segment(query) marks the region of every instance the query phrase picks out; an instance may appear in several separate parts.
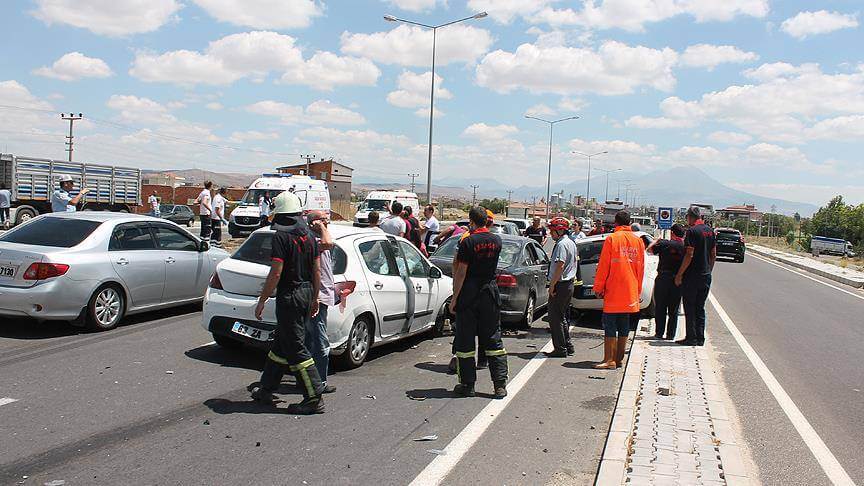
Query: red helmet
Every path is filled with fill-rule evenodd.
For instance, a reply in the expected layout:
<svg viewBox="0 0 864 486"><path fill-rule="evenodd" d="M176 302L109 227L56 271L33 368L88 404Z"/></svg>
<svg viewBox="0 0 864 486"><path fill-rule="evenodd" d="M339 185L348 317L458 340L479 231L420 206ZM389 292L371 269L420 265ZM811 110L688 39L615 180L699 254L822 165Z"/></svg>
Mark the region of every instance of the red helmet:
<svg viewBox="0 0 864 486"><path fill-rule="evenodd" d="M559 231L565 231L569 230L570 226L570 222L566 219L562 217L554 217L548 224L549 229Z"/></svg>

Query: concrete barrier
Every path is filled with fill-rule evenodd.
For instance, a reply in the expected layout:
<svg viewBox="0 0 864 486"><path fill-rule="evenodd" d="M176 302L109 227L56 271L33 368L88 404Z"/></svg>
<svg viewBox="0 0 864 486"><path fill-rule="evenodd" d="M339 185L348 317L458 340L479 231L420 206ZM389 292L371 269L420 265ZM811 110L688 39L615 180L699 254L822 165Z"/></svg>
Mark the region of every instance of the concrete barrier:
<svg viewBox="0 0 864 486"><path fill-rule="evenodd" d="M816 261L806 257L791 254L769 248L751 244L747 246L747 250L759 255L794 267L802 270L854 288L864 288L864 273L850 270L846 270L840 267L833 265Z"/></svg>

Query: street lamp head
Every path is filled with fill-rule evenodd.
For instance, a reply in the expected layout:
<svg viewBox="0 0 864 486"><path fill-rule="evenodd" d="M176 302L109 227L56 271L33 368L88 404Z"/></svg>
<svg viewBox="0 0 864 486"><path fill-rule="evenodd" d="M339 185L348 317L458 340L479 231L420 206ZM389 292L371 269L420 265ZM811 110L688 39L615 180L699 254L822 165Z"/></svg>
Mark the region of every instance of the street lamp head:
<svg viewBox="0 0 864 486"><path fill-rule="evenodd" d="M398 21L398 18L392 15L385 15L383 19L390 22L394 22Z"/></svg>
<svg viewBox="0 0 864 486"><path fill-rule="evenodd" d="M474 19L480 19L484 18L488 16L488 13L484 11L478 13L473 16Z"/></svg>
<svg viewBox="0 0 864 486"><path fill-rule="evenodd" d="M606 151L603 151L598 154L607 154L610 152Z"/></svg>

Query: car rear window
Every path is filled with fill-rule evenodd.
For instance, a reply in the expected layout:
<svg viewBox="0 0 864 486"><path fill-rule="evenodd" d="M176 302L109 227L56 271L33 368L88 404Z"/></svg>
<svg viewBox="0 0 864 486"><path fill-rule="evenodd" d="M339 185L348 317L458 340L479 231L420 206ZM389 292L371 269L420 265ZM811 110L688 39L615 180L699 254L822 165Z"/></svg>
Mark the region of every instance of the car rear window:
<svg viewBox="0 0 864 486"><path fill-rule="evenodd" d="M599 263L600 255L602 251L604 240L595 241L578 244L578 251L580 260L580 264L595 264Z"/></svg>
<svg viewBox="0 0 864 486"><path fill-rule="evenodd" d="M97 229L102 223L100 222L81 219L49 217L43 217L22 225L0 236L0 241L14 243L44 246L64 248L70 248L79 244Z"/></svg>
<svg viewBox="0 0 864 486"><path fill-rule="evenodd" d="M253 233L236 251L231 258L237 260L269 266L271 264L272 238L273 233ZM340 275L346 273L347 263L347 256L343 249L337 245L331 252L334 275Z"/></svg>
<svg viewBox="0 0 864 486"><path fill-rule="evenodd" d="M740 241L740 236L738 233L719 231L717 234L717 239L719 240L736 241Z"/></svg>

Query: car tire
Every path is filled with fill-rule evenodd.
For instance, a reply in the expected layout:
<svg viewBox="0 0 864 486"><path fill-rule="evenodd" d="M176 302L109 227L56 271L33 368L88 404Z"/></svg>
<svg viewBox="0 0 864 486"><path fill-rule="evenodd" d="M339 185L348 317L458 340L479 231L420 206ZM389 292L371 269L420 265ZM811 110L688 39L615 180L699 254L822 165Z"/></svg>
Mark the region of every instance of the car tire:
<svg viewBox="0 0 864 486"><path fill-rule="evenodd" d="M193 225L193 220L191 219L189 219L186 224L187 226L191 228Z"/></svg>
<svg viewBox="0 0 864 486"><path fill-rule="evenodd" d="M361 366L365 360L371 347L373 329L368 317L364 316L360 316L355 321L349 333L345 351L339 356L343 369L352 369Z"/></svg>
<svg viewBox="0 0 864 486"><path fill-rule="evenodd" d="M115 284L107 284L98 288L93 294L88 302L86 313L86 324L87 328L93 331L106 331L115 328L124 317L126 310L126 299L122 288Z"/></svg>
<svg viewBox="0 0 864 486"><path fill-rule="evenodd" d="M23 208L20 208L16 211L15 216L15 224L16 226L28 221L33 218L35 218L38 214L34 209L27 207Z"/></svg>
<svg viewBox="0 0 864 486"><path fill-rule="evenodd" d="M528 301L526 302L526 306L523 317L520 321L519 326L523 329L529 329L534 320L534 316L536 315L536 299L533 294L529 294Z"/></svg>
<svg viewBox="0 0 864 486"><path fill-rule="evenodd" d="M741 257L737 259L737 262L740 263L744 263L745 259L746 258L742 255Z"/></svg>
<svg viewBox="0 0 864 486"><path fill-rule="evenodd" d="M449 308L450 300L448 299L442 306L441 310L440 310L436 319L435 324L432 328L432 337L439 337L444 335L444 327L446 319L451 318L449 312Z"/></svg>
<svg viewBox="0 0 864 486"><path fill-rule="evenodd" d="M213 333L212 335L214 340L219 347L227 349L239 349L243 347L243 343L237 340L219 334Z"/></svg>

